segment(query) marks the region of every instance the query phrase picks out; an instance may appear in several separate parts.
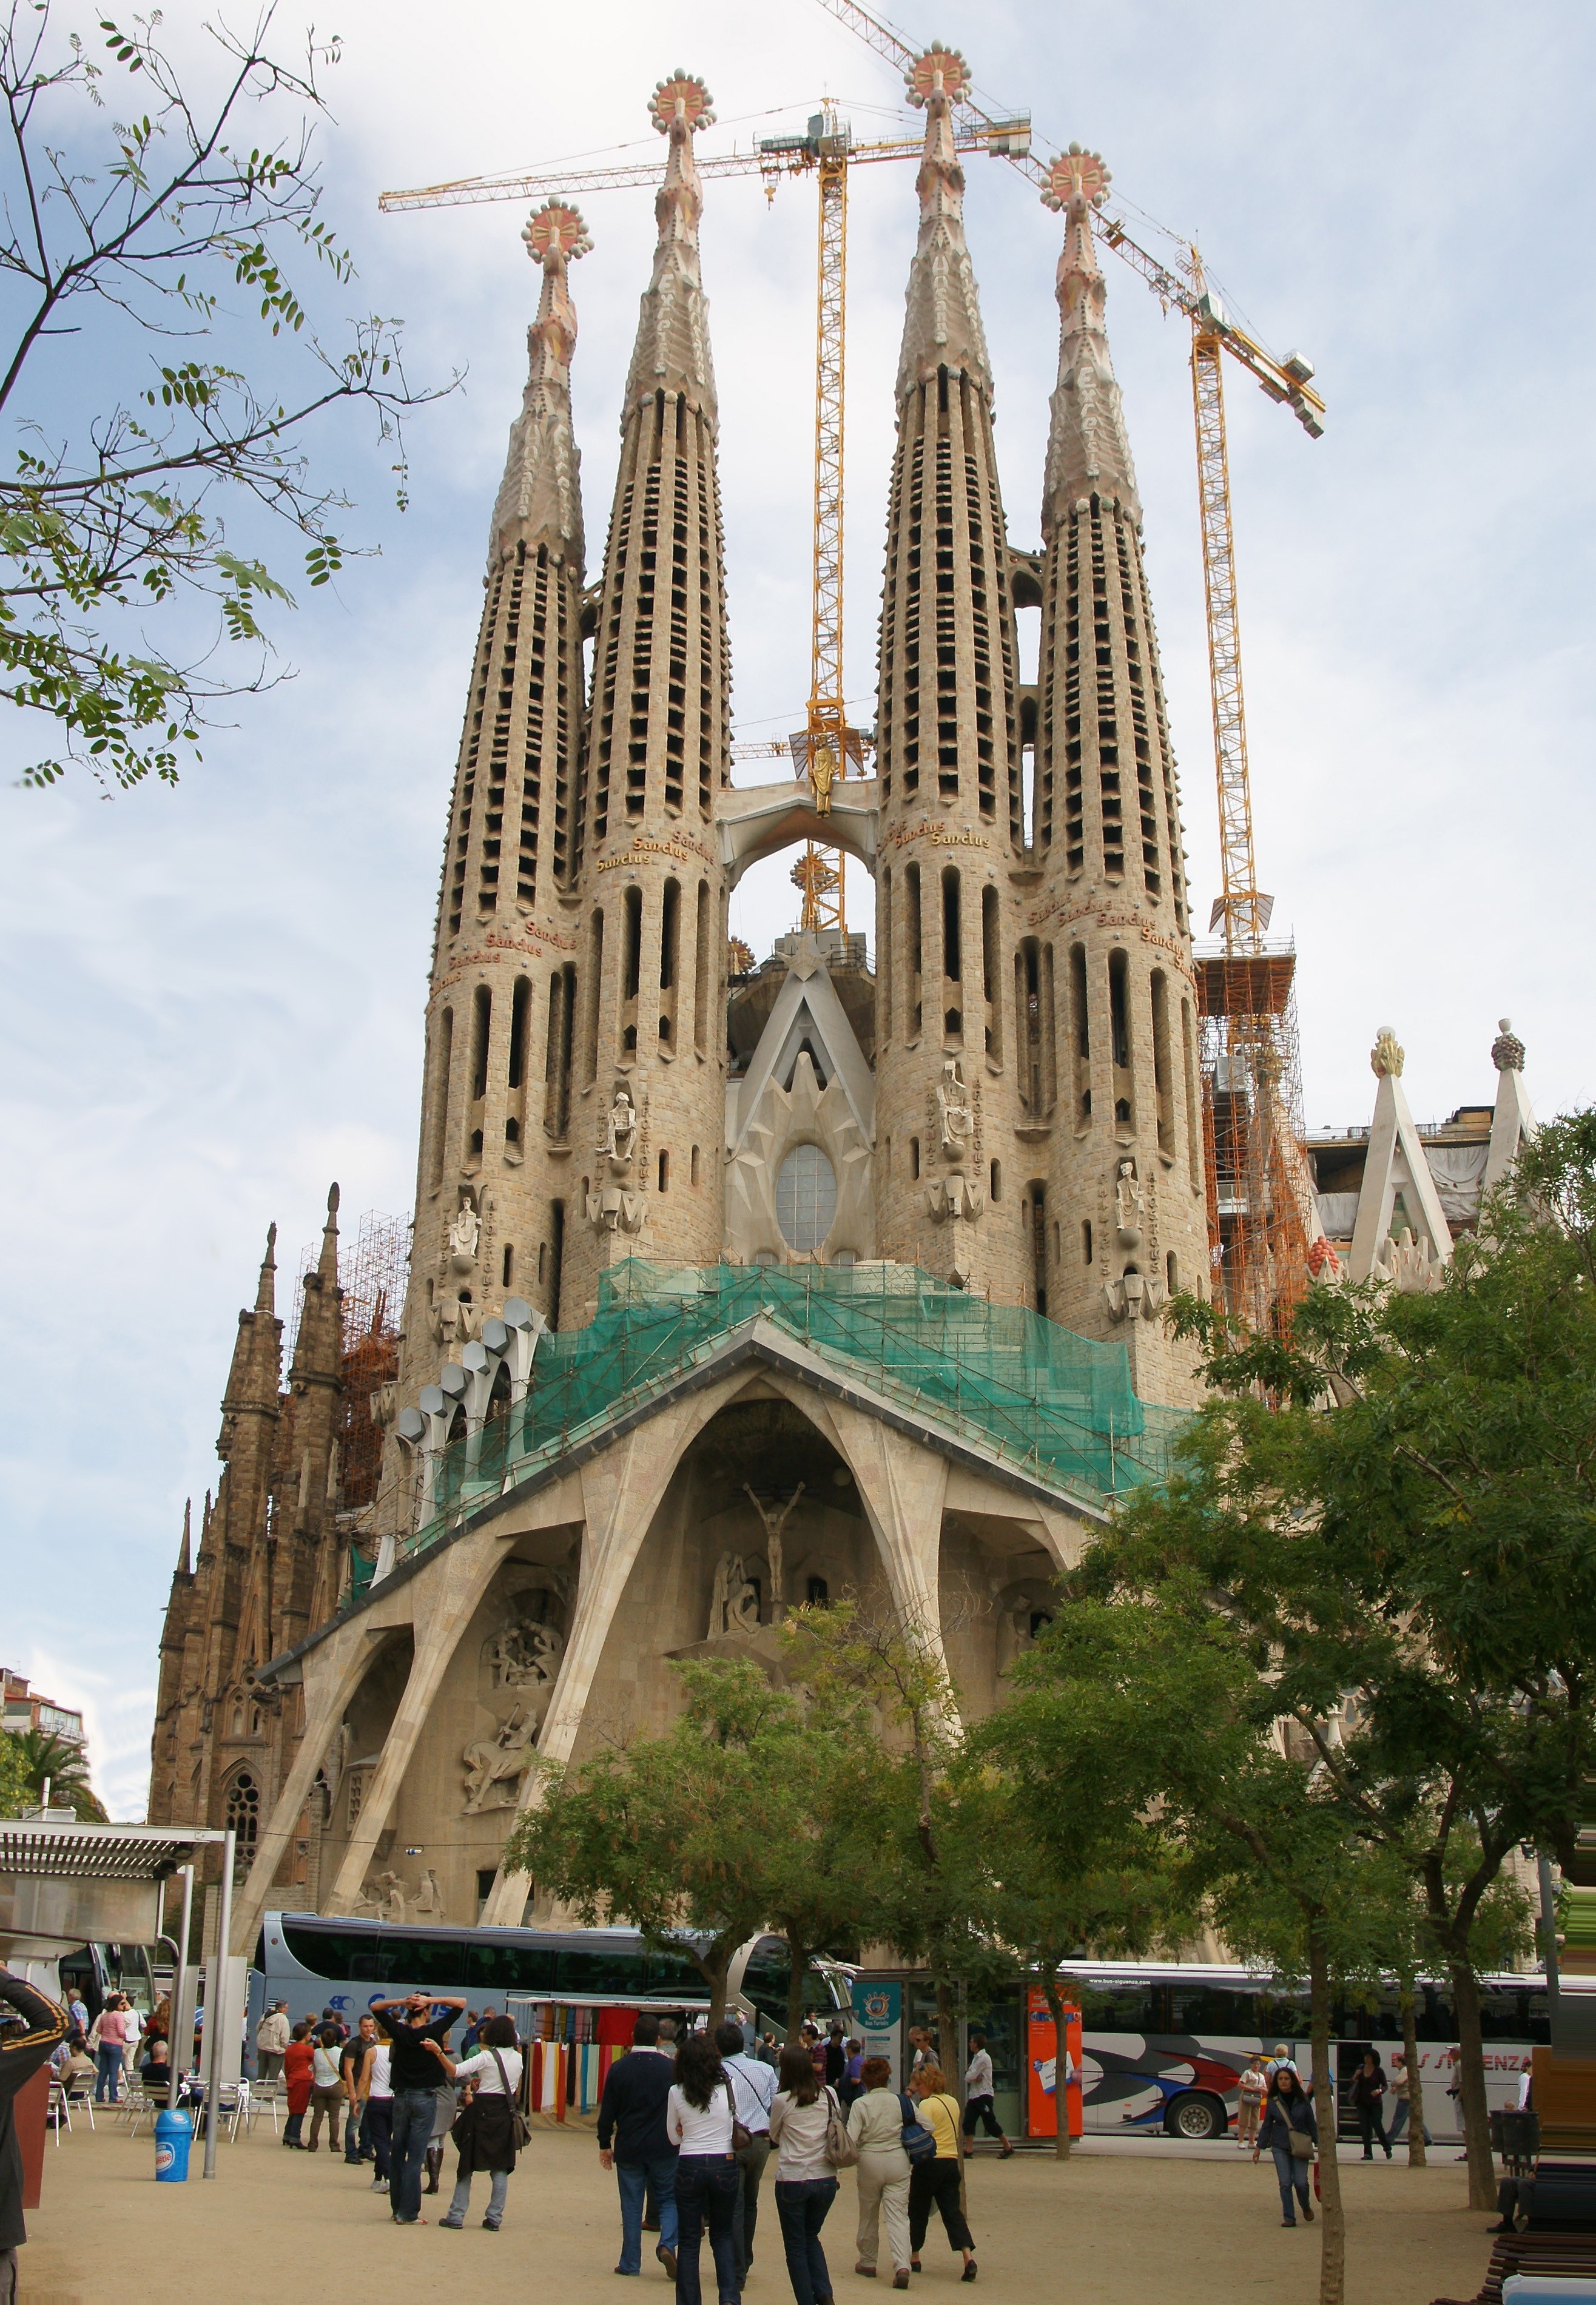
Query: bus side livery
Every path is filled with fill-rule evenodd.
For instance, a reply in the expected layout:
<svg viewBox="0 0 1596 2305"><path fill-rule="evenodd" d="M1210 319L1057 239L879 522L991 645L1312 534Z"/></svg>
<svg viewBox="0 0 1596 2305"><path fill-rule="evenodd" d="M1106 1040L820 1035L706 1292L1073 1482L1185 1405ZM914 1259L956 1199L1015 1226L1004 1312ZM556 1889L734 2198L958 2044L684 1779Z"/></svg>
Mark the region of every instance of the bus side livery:
<svg viewBox="0 0 1596 2305"><path fill-rule="evenodd" d="M1245 1969L1188 1964L1066 1963L1060 1982L1081 2012L1082 2120L1085 2133L1157 2132L1201 2139L1222 2138L1233 2124L1237 2101L1236 2080L1252 2053L1286 2044L1307 2080L1311 2067L1307 1994L1287 1990ZM1487 2089L1490 2106L1513 2104L1533 2046L1550 2039L1544 1978L1503 1974L1480 1981ZM1448 1986L1427 1978L1417 1988L1415 2019L1426 2125L1438 2139L1458 2135L1457 2099L1452 2091L1458 2049ZM1351 2078L1365 2049L1373 2047L1390 2076L1392 2053L1401 2051L1404 2027L1396 1991L1390 1986L1364 1999L1343 1998L1332 2009L1331 2029L1342 2134L1357 2133L1347 2098ZM1050 2109L1052 2040L1050 2022L1040 2054L1027 2060ZM1397 2100L1388 2095L1385 2109L1388 2124Z"/></svg>

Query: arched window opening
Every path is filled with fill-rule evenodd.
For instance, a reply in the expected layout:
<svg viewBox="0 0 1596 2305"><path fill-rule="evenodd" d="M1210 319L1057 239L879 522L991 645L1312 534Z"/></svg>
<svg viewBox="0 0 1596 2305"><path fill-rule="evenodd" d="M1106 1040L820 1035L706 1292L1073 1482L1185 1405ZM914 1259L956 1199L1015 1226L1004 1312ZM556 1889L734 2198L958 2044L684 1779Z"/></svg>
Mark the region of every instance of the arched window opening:
<svg viewBox="0 0 1596 2305"><path fill-rule="evenodd" d="M662 1149L658 1154L658 1189L663 1195L668 1190L669 1155L667 1151Z"/></svg>
<svg viewBox="0 0 1596 2305"><path fill-rule="evenodd" d="M260 1795L258 1784L249 1772L241 1770L232 1780L227 1791L225 1810L225 1826L235 1834L234 1884L239 1885L246 1876L254 1858L259 1827Z"/></svg>

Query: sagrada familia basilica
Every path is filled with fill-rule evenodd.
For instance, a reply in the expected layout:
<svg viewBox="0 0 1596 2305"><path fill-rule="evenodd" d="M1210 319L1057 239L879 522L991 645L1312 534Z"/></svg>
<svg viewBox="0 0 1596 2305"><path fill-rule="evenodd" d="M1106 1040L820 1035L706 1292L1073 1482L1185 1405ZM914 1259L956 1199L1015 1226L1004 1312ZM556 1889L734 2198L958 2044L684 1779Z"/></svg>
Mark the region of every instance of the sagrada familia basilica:
<svg viewBox="0 0 1596 2305"><path fill-rule="evenodd" d="M539 1757L578 1758L605 1734L670 1717L675 1657L749 1654L779 1674L783 1611L851 1588L937 1628L967 1706L983 1712L1117 1490L1160 1471L1169 1435L1199 1397L1194 1359L1159 1316L1172 1293L1210 1286L1191 899L1133 462L1107 337L1088 157L1061 164L1060 345L1036 550L1011 544L994 447L993 395L942 63L933 53L896 393L872 775L734 787L717 396L700 253L694 135L712 118L702 83L678 73L651 100L666 149L655 254L621 406L622 447L600 577L590 584L569 380L578 335L570 270L589 245L576 211L551 202L524 231L542 278L524 396L490 523L485 593L446 830L426 1024L415 1211L403 1317L361 1401L375 1420L365 1494L352 1482L335 1187L284 1384L270 1242L224 1399L219 1490L174 1577L162 1647L149 1817L236 1825L242 1855L233 1944L248 1951L267 1907L519 1923L531 1887L499 1860ZM1325 1185L1321 1253L1366 1275L1383 1256L1433 1270L1529 1125L1520 1046L1503 1028L1497 1100L1425 1134L1402 1099L1400 1049L1382 1036L1374 1129L1312 1147ZM877 886L874 974L858 938L796 933L760 968L728 967L727 898L754 862L818 834L865 864ZM1041 610L1037 682L1022 685L1014 625L1017 606ZM1033 823L1023 805L1024 746L1035 746Z"/></svg>

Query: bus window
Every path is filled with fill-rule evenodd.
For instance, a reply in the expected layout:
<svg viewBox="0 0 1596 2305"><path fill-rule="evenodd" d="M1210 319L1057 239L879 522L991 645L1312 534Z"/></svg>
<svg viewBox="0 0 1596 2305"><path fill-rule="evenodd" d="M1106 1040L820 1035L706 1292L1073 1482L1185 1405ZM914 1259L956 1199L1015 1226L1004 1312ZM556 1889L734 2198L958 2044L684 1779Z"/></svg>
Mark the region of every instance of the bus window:
<svg viewBox="0 0 1596 2305"><path fill-rule="evenodd" d="M744 1998L756 2007L762 2016L773 2019L785 2029L787 2016L791 1975L790 1960L785 1940L767 1937L756 1945L746 1964L741 1989Z"/></svg>
<svg viewBox="0 0 1596 2305"><path fill-rule="evenodd" d="M1088 2032L1114 2032L1148 2036L1167 2032L1167 1988L1159 1980L1145 1979L1112 1983L1082 1981L1077 1997L1082 2007L1083 2029Z"/></svg>
<svg viewBox="0 0 1596 2305"><path fill-rule="evenodd" d="M1549 1998L1543 1986L1481 1986L1480 1995L1482 2039L1486 2042L1549 2043Z"/></svg>
<svg viewBox="0 0 1596 2305"><path fill-rule="evenodd" d="M1265 1997L1249 1990L1199 1981L1189 1984L1172 1982L1168 1986L1168 2014L1163 2029L1175 2036L1228 2037L1244 2038L1261 2037L1262 2028L1259 2003ZM1266 2000L1265 2006L1278 2009L1280 2003ZM1296 2029L1293 2021L1287 2030Z"/></svg>
<svg viewBox="0 0 1596 2305"><path fill-rule="evenodd" d="M684 1953L655 1952L649 1954L646 1964L646 1992L657 1998L675 1992L692 1999L703 1999L708 1990L706 1981L694 1962Z"/></svg>
<svg viewBox="0 0 1596 2305"><path fill-rule="evenodd" d="M553 1947L507 1942L504 1944L472 1942L470 1946L466 1979L471 1988L480 1992L552 1993L556 1986L557 1953Z"/></svg>
<svg viewBox="0 0 1596 2305"><path fill-rule="evenodd" d="M649 1964L640 1948L617 1945L615 1949L563 1951L558 1954L557 1987L562 1994L598 1996L643 1995ZM704 1989L701 1979L698 1980L700 1995Z"/></svg>

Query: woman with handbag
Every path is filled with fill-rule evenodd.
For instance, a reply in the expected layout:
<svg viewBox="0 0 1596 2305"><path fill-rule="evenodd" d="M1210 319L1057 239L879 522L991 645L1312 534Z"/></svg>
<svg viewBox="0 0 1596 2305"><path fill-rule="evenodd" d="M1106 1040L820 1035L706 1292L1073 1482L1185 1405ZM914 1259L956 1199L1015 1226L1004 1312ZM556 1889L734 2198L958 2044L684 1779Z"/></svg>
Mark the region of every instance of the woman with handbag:
<svg viewBox="0 0 1596 2305"><path fill-rule="evenodd" d="M770 2140L778 2156L774 2189L787 2266L796 2305L830 2305L833 2285L819 2235L838 2190L836 2169L859 2160L858 2148L846 2131L839 2101L816 2071L809 2046L791 2044L783 2049L770 2117Z"/></svg>
<svg viewBox="0 0 1596 2305"><path fill-rule="evenodd" d="M912 2166L904 2145L904 2102L890 2088L891 2066L885 2057L864 2058L860 2073L861 2091L847 2113L849 2133L859 2148L857 2185L858 2223L856 2275L876 2277L879 2224L885 2219L887 2246L894 2269L894 2288L910 2288L908 2204Z"/></svg>
<svg viewBox="0 0 1596 2305"><path fill-rule="evenodd" d="M481 2025L477 2053L455 2063L435 2040L426 2044L452 2083L468 2083L471 2092L450 2131L458 2149L457 2180L450 2207L439 2222L439 2229L461 2230L469 2209L472 2176L480 2171L490 2174L490 2195L482 2229L497 2233L503 2219L509 2175L514 2171L518 2149L528 2142L531 2128L515 2101L524 2065L513 2020L497 2015Z"/></svg>
<svg viewBox="0 0 1596 2305"><path fill-rule="evenodd" d="M911 2091L918 2102L919 2122L936 2137L935 2155L913 2165L909 2204L912 2271L921 2271L920 2250L927 2233L933 2205L940 2216L951 2248L963 2251L963 2282L972 2282L977 2276L973 2239L960 2200L960 2111L956 2100L947 2090L940 2067L930 2061L922 2063L911 2081Z"/></svg>
<svg viewBox="0 0 1596 2305"><path fill-rule="evenodd" d="M689 2034L676 2050L674 2081L666 2101L665 2134L676 2149L676 2305L700 2305L700 2257L702 2231L707 2222L720 2305L739 2305L735 2228L742 2195L742 2171L735 2154L750 2141L748 2131L736 2120L734 2091L715 2044L706 2032Z"/></svg>
<svg viewBox="0 0 1596 2305"><path fill-rule="evenodd" d="M1313 2222L1310 2173L1317 2139L1317 2125L1312 2099L1291 2064L1282 2064L1271 2074L1263 2115L1252 2157L1256 2164L1264 2147L1271 2151L1279 2188L1283 2226L1295 2226L1294 2190L1306 2223Z"/></svg>

